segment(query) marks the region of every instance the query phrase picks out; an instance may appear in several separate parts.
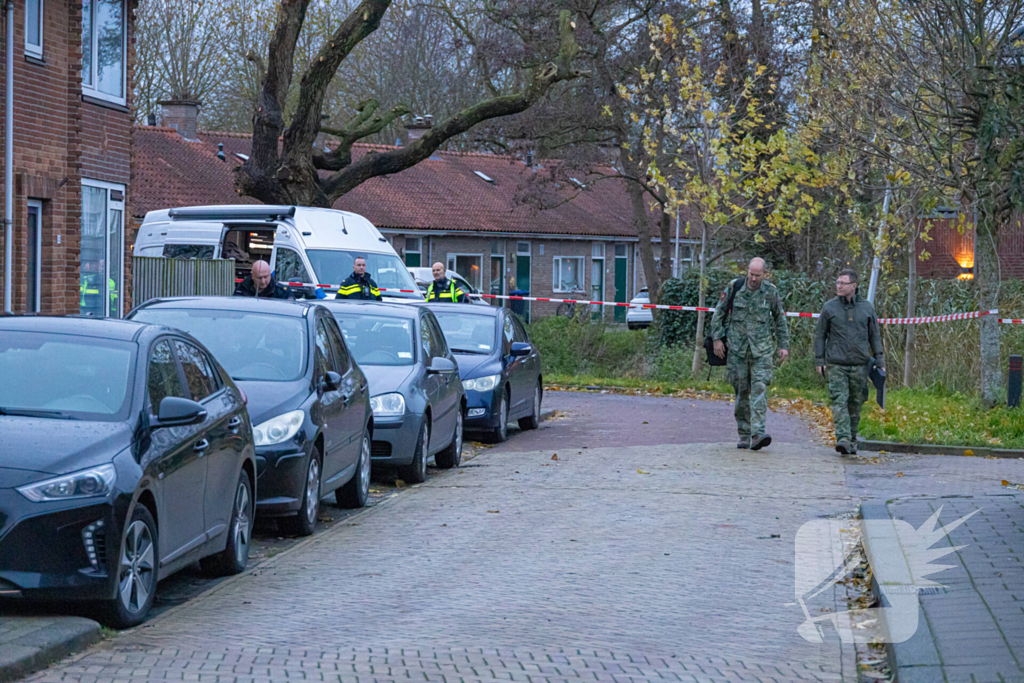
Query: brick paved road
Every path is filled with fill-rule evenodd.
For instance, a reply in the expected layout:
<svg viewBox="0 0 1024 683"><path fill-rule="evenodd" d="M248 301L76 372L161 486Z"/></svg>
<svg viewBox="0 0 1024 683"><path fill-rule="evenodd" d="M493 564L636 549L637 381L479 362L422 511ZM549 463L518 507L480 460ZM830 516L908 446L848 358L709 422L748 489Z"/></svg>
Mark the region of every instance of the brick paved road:
<svg viewBox="0 0 1024 683"><path fill-rule="evenodd" d="M621 397L552 396L546 402L568 414L478 456L459 471L438 476L407 491L114 640L31 679L35 681L274 681L297 680L370 681L594 681L599 682L856 680L852 649L841 647L833 632L823 646L806 643L795 632L803 614L783 604L793 600L793 538L800 524L817 516L854 510L845 490L843 464L831 451L796 438L804 429L794 417L772 415L772 426L795 436L762 454L735 450L729 404L632 397L636 425L624 424ZM638 434L647 420L660 436L638 439L598 433L612 419ZM716 433L724 443L676 443ZM581 430L577 412L586 409L591 430ZM838 595L824 602L835 610Z"/></svg>

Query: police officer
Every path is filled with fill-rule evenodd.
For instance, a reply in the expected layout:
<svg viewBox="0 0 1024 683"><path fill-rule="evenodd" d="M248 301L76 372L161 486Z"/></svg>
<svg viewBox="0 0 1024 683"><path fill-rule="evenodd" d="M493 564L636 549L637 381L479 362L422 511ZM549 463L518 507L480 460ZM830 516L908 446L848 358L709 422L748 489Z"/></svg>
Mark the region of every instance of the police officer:
<svg viewBox="0 0 1024 683"><path fill-rule="evenodd" d="M856 438L861 409L868 396L869 367L873 356L878 368L884 368L884 356L877 318L872 304L858 295L858 275L851 269L840 270L836 283L837 296L826 303L816 325L814 348L816 370L826 377L831 401L837 451L842 454L856 454Z"/></svg>
<svg viewBox="0 0 1024 683"><path fill-rule="evenodd" d="M442 263L438 262L433 264L432 269L434 280L428 287L426 295L427 302L434 301L449 303L469 303L469 298L458 286L453 279L446 278L446 268Z"/></svg>
<svg viewBox="0 0 1024 683"><path fill-rule="evenodd" d="M269 264L264 261L256 261L253 265L250 275L237 285L233 296L245 296L261 298L288 299L294 299L296 295L287 288L277 283L272 274Z"/></svg>
<svg viewBox="0 0 1024 683"><path fill-rule="evenodd" d="M353 272L342 284L336 295L335 299L360 300L372 300L381 301L382 299L379 289L371 277L366 274L366 259L360 256L354 259Z"/></svg>
<svg viewBox="0 0 1024 683"><path fill-rule="evenodd" d="M777 347L780 362L787 358L789 337L786 318L777 288L771 283L764 281L766 265L762 258L754 258L749 264L746 279L731 282L722 294L711 321L715 353L720 359L726 355L726 337L728 342L727 370L729 380L735 391L735 414L739 436L738 448L759 450L771 444L771 436L766 433L767 389L772 380L773 366L773 353ZM731 309L727 311L730 294L732 299Z"/></svg>

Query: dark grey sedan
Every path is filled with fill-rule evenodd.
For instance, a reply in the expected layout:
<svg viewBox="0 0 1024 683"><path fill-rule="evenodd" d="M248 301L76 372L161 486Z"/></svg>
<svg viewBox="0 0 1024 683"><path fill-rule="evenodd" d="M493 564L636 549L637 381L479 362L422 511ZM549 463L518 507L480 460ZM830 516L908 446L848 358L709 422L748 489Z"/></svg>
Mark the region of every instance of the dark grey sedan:
<svg viewBox="0 0 1024 683"><path fill-rule="evenodd" d="M328 300L320 303L330 309L341 326L346 344L366 376L369 383L374 421L372 461L375 466L399 467L403 479L415 483L425 481L427 460L433 454L437 466L443 468L457 467L461 461L466 401L456 362L434 315L426 308L406 304Z"/></svg>

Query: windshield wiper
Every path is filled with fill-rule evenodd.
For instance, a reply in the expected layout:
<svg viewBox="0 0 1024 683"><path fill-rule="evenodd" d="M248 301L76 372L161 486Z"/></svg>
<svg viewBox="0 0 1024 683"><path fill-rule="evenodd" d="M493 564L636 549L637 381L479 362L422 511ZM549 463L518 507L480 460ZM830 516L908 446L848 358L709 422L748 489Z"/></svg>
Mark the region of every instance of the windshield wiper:
<svg viewBox="0 0 1024 683"><path fill-rule="evenodd" d="M0 416L15 416L38 417L72 420L76 418L60 411L37 409L25 409L0 407Z"/></svg>
<svg viewBox="0 0 1024 683"><path fill-rule="evenodd" d="M454 353L474 354L483 355L487 355L491 352L487 351L473 350L457 348L451 348L450 350Z"/></svg>

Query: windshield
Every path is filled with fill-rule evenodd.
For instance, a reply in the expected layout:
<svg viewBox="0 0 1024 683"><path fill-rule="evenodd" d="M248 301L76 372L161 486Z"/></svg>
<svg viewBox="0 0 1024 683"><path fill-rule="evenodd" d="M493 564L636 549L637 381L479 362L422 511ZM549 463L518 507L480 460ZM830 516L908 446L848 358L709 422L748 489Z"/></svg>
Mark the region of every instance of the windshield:
<svg viewBox="0 0 1024 683"><path fill-rule="evenodd" d="M415 283L401 259L396 254L369 253L358 251L315 249L306 252L318 283L340 284L353 273L353 262L356 257L365 257L367 266L366 271L381 289L388 289L381 295L404 298L422 299ZM413 291L404 293L396 291L401 289Z"/></svg>
<svg viewBox="0 0 1024 683"><path fill-rule="evenodd" d="M497 318L489 315L476 315L463 313L435 310L434 313L453 353L465 352L476 353L490 353L496 348L497 340Z"/></svg>
<svg viewBox="0 0 1024 683"><path fill-rule="evenodd" d="M100 421L118 421L126 419L130 408L132 380L136 345L132 343L50 333L5 331L0 337L0 412L7 414Z"/></svg>
<svg viewBox="0 0 1024 683"><path fill-rule="evenodd" d="M307 330L306 321L301 318L261 313L197 309L143 308L132 314L133 320L164 325L186 331L205 345L233 379L244 381L293 381L302 378L306 368Z"/></svg>
<svg viewBox="0 0 1024 683"><path fill-rule="evenodd" d="M345 342L359 365L405 366L414 364L413 343L413 320L374 315L363 315L339 312L335 316L341 326Z"/></svg>

